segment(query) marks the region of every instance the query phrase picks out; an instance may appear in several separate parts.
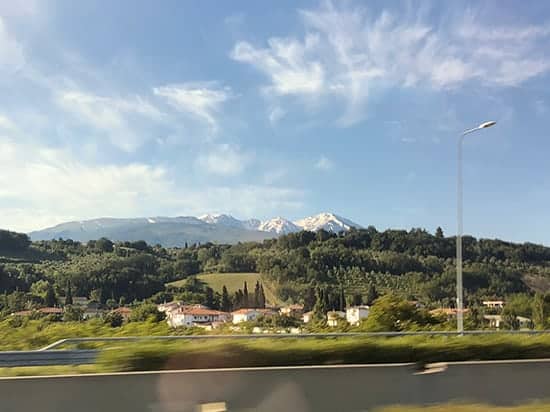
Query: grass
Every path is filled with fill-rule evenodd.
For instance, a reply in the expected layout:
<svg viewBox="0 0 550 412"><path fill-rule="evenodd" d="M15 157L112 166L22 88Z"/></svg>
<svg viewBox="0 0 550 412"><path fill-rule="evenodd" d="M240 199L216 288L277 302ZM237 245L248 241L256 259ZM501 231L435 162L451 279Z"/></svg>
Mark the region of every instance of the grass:
<svg viewBox="0 0 550 412"><path fill-rule="evenodd" d="M482 404L454 404L445 404L429 406L395 406L376 409L376 412L546 412L550 411L550 403L534 403L523 405L504 407L500 407Z"/></svg>
<svg viewBox="0 0 550 412"><path fill-rule="evenodd" d="M348 337L344 338L272 339L170 342L145 342L103 351L99 358L99 363L108 370L119 371L237 367L283 366L326 364L353 364L487 360L550 358L550 336L509 336L426 337L422 336L383 338Z"/></svg>
<svg viewBox="0 0 550 412"><path fill-rule="evenodd" d="M224 285L225 285L231 295L238 290L243 288L245 280L247 282L249 293L254 291L254 286L258 280L263 286L267 302L273 304L280 304L280 301L259 273L204 273L196 276L197 278L205 283L215 291L221 293ZM168 283L168 285L179 287L185 284L186 279L181 280Z"/></svg>
<svg viewBox="0 0 550 412"><path fill-rule="evenodd" d="M59 366L41 366L19 367L6 367L0 368L0 377L29 376L65 375L70 374L84 374L99 373L103 371L99 365L61 365Z"/></svg>

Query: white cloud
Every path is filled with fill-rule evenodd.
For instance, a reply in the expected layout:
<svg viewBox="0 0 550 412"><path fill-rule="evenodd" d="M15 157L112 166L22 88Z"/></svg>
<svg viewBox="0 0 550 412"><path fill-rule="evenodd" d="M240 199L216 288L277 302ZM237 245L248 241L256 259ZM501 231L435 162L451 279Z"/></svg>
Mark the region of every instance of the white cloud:
<svg viewBox="0 0 550 412"><path fill-rule="evenodd" d="M251 65L266 75L270 82L263 89L272 96L291 95L303 97L325 97L331 101L336 97L346 102L346 109L339 122L344 125L351 125L364 117L364 107L373 91L391 87L425 87L437 90L456 88L468 82L494 87L506 87L515 86L550 71L550 57L546 45L550 36L550 25L533 25L510 27L500 27L489 21L484 21L470 11L463 12L442 24L427 20L425 12L413 10L398 15L386 10L375 16L364 8L350 8L327 1L318 9L300 11L306 35L302 40L288 37L274 37L267 40L267 47L256 46L244 41L237 43L231 54L234 59Z"/></svg>
<svg viewBox="0 0 550 412"><path fill-rule="evenodd" d="M213 83L187 83L181 84L168 85L154 88L153 91L155 95L163 97L176 109L190 114L203 121L209 124L215 133L218 128L218 123L216 117L220 109L221 105L232 97L231 88L216 88Z"/></svg>
<svg viewBox="0 0 550 412"><path fill-rule="evenodd" d="M334 167L334 163L329 159L326 156L322 155L317 161L315 164L315 168L326 171L330 170Z"/></svg>
<svg viewBox="0 0 550 412"><path fill-rule="evenodd" d="M4 70L8 71L8 73L16 71L24 65L25 59L22 47L12 34L9 33L4 20L0 16L0 71Z"/></svg>
<svg viewBox="0 0 550 412"><path fill-rule="evenodd" d="M3 171L0 175L0 227L23 231L29 231L63 222L103 216L122 217L160 215L198 215L216 205L223 205L224 210L231 213L248 216L262 216L296 210L302 207L303 192L290 188L255 185L237 185L232 187L216 186L199 186L190 181L176 182L165 167L137 163L123 164L89 164L81 162L72 152L47 148L35 143L23 143L0 136L0 163Z"/></svg>
<svg viewBox="0 0 550 412"><path fill-rule="evenodd" d="M107 134L113 145L129 152L135 150L143 141L143 133L135 130L133 123L134 116L155 120L160 120L163 115L158 109L139 96L134 96L126 98L98 96L78 90L71 90L57 93L56 101L64 110L73 114L80 120L100 131Z"/></svg>
<svg viewBox="0 0 550 412"><path fill-rule="evenodd" d="M210 151L199 156L197 160L197 166L209 173L225 176L233 176L242 173L252 158L251 153L244 153L239 150L239 148L226 144L213 146Z"/></svg>
<svg viewBox="0 0 550 412"><path fill-rule="evenodd" d="M4 129L10 131L14 131L17 129L15 125L9 118L4 115L0 114L0 129Z"/></svg>
<svg viewBox="0 0 550 412"><path fill-rule="evenodd" d="M232 59L251 64L271 78L271 85L266 88L267 92L277 95L306 95L320 93L324 86L324 73L321 63L312 59L309 54L318 46L318 36L307 36L303 42L292 39L271 38L268 42L269 47L265 49L257 49L247 42L240 42L236 44L231 54Z"/></svg>
<svg viewBox="0 0 550 412"><path fill-rule="evenodd" d="M406 143L416 143L417 139L416 138L408 137L402 137L401 140L401 142Z"/></svg>
<svg viewBox="0 0 550 412"><path fill-rule="evenodd" d="M534 102L534 109L536 114L542 116L546 114L550 109L549 107L544 100L540 99Z"/></svg>
<svg viewBox="0 0 550 412"><path fill-rule="evenodd" d="M286 111L279 106L274 106L269 112L269 119L270 123L272 126L276 124L286 115Z"/></svg>

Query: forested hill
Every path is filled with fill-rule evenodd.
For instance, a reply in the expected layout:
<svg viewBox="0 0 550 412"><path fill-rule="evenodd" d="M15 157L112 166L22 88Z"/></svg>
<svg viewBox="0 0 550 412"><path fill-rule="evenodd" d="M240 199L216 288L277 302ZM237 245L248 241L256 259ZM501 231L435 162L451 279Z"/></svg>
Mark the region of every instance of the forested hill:
<svg viewBox="0 0 550 412"><path fill-rule="evenodd" d="M104 238L84 244L70 240L59 240L30 242L26 235L0 230L0 310L18 310L33 304L49 304L62 302L68 291L75 296L86 296L101 302L128 302L150 299L164 299L168 296L165 283L205 272L260 272L263 279L282 301L311 303L316 290L322 289L331 303L340 300L369 302L376 295L394 291L409 299L418 300L430 306L452 306L455 289L455 238L445 236L440 229L433 235L422 229L377 231L374 226L337 235L323 230L314 233L305 231L289 234L276 239L232 245L215 245L210 243L179 248L167 248L149 245L142 241L114 243ZM529 243L516 244L499 240L476 239L467 235L464 239L464 279L466 304L472 304L484 298L504 297L520 293L546 292L550 283L550 248ZM205 290L194 279L187 289L176 291L190 301L197 301Z"/></svg>

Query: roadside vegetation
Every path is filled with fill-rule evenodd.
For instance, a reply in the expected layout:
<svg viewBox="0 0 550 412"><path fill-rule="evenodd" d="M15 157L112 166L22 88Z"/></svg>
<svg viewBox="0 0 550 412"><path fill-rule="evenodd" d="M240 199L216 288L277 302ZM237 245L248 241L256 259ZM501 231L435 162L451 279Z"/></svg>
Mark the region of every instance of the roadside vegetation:
<svg viewBox="0 0 550 412"><path fill-rule="evenodd" d="M497 406L482 404L462 404L452 403L428 406L394 406L375 409L375 412L546 412L550 411L550 403L542 402L536 402L527 404L514 406Z"/></svg>
<svg viewBox="0 0 550 412"><path fill-rule="evenodd" d="M350 337L346 338L314 338L300 339L294 338L242 340L167 342L140 342L103 350L99 359L100 367L113 371L129 371L174 369L311 365L334 364L367 364L371 363L432 362L478 360L533 359L550 357L550 336L526 336L501 335L493 336L435 337L416 336L383 338Z"/></svg>

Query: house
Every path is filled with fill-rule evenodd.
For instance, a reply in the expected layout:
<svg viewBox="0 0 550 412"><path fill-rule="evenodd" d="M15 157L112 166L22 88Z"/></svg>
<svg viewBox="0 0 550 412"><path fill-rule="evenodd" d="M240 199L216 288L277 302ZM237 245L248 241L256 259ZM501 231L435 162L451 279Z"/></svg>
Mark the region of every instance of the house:
<svg viewBox="0 0 550 412"><path fill-rule="evenodd" d="M431 315L438 316L446 316L447 318L451 318L456 317L457 313L458 313L458 309L454 308L439 308L437 309L432 310L429 312ZM469 313L469 309L465 308L461 310L463 314Z"/></svg>
<svg viewBox="0 0 550 412"><path fill-rule="evenodd" d="M310 312L307 312L302 315L302 319L303 323L309 323L313 318L314 312L312 311L308 311Z"/></svg>
<svg viewBox="0 0 550 412"><path fill-rule="evenodd" d="M350 307L346 309L346 319L348 323L354 326L359 325L362 319L367 318L370 310L369 306L363 305L356 306Z"/></svg>
<svg viewBox="0 0 550 412"><path fill-rule="evenodd" d="M277 313L270 309L247 308L243 308L232 312L232 320L233 324L237 324L243 322L254 321L261 316L272 316Z"/></svg>
<svg viewBox="0 0 550 412"><path fill-rule="evenodd" d="M160 312L166 313L183 306L183 302L179 301L171 301L173 302L165 303L157 305L157 310Z"/></svg>
<svg viewBox="0 0 550 412"><path fill-rule="evenodd" d="M327 325L333 327L338 326L339 321L345 319L346 315L346 313L342 311L331 311L327 312Z"/></svg>
<svg viewBox="0 0 550 412"><path fill-rule="evenodd" d="M111 313L119 313L123 318L126 322L128 320L133 310L127 307L120 307L111 311Z"/></svg>
<svg viewBox="0 0 550 412"><path fill-rule="evenodd" d="M484 320L486 320L491 328L501 329L502 321L502 315L484 315ZM515 317L517 318L519 325L519 329L532 329L532 323L531 319L520 316Z"/></svg>
<svg viewBox="0 0 550 412"><path fill-rule="evenodd" d="M28 310L20 311L12 313L13 316L29 316L34 313L37 313L45 315L54 315L61 316L63 313L63 309L55 307L42 307L44 308L40 308L32 310Z"/></svg>
<svg viewBox="0 0 550 412"><path fill-rule="evenodd" d="M303 315L304 306L300 304L294 304L284 307L282 307L279 311L282 316L286 316L299 318Z"/></svg>
<svg viewBox="0 0 550 412"><path fill-rule="evenodd" d="M89 303L90 302L88 298L84 296L75 296L71 299L73 300L73 305L82 306L87 306Z"/></svg>
<svg viewBox="0 0 550 412"><path fill-rule="evenodd" d="M106 311L102 309L95 305L89 304L83 311L82 317L85 319L96 318L102 316L105 312Z"/></svg>
<svg viewBox="0 0 550 412"><path fill-rule="evenodd" d="M495 308L502 309L504 305L504 301L502 300L487 300L482 302L483 306L484 306L488 308Z"/></svg>
<svg viewBox="0 0 550 412"><path fill-rule="evenodd" d="M167 312L167 323L172 327L210 326L212 327L215 323L218 327L220 322L226 322L230 320L231 316L229 313L210 309L202 305L190 305L186 306L182 306Z"/></svg>

